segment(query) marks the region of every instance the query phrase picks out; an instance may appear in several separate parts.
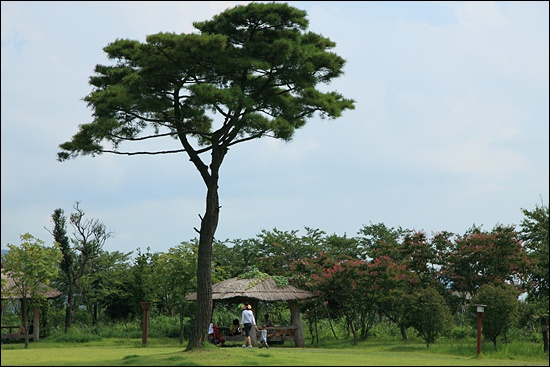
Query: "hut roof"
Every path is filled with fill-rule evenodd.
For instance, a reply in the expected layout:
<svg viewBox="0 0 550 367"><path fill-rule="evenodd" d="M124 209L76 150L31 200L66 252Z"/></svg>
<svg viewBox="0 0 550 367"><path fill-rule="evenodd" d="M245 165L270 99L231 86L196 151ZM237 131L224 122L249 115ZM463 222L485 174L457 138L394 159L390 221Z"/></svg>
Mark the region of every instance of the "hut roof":
<svg viewBox="0 0 550 367"><path fill-rule="evenodd" d="M241 279L236 277L212 285L212 300L247 299L255 299L265 301L278 301L301 300L316 297L316 295L308 291L299 289L290 285L282 287L277 286L275 280L270 277L263 280L263 281L256 278L251 278ZM188 300L197 300L197 293L191 293L185 298Z"/></svg>
<svg viewBox="0 0 550 367"><path fill-rule="evenodd" d="M5 274L3 267L1 270L1 277L3 281L6 280L6 284L1 287L1 300L14 299L19 299L23 298L21 294L17 288L13 279ZM44 296L49 299L53 299L58 297L62 295L61 292L41 283L40 288L40 293Z"/></svg>

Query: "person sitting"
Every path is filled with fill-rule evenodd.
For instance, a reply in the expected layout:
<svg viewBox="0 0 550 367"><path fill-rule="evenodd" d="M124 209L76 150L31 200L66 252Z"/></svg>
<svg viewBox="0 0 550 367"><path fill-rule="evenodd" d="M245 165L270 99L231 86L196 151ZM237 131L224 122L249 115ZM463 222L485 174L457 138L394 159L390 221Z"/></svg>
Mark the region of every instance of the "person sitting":
<svg viewBox="0 0 550 367"><path fill-rule="evenodd" d="M21 324L18 331L16 333L12 333L6 334L8 337L12 338L16 337L23 336L25 335L26 331L25 327Z"/></svg>
<svg viewBox="0 0 550 367"><path fill-rule="evenodd" d="M229 335L234 336L241 335L240 324L238 319L234 319L233 322L230 327L229 331Z"/></svg>
<svg viewBox="0 0 550 367"><path fill-rule="evenodd" d="M274 327L274 325L270 319L270 316L267 312L264 317L264 323L266 327Z"/></svg>

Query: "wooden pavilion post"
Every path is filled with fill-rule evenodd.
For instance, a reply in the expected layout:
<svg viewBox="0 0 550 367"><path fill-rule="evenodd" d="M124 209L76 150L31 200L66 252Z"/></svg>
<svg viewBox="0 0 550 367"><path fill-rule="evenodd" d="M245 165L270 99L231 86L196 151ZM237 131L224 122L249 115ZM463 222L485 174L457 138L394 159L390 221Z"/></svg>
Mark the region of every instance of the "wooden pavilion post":
<svg viewBox="0 0 550 367"><path fill-rule="evenodd" d="M249 299L248 301L252 307L252 311L254 315L256 323L259 329L261 328L261 323L259 322L258 315L257 310L258 312L258 300L256 299ZM258 344L258 341L256 329L253 324L250 334L252 345L255 346Z"/></svg>
<svg viewBox="0 0 550 367"><path fill-rule="evenodd" d="M297 302L289 299L288 303L290 310L291 314L292 326L297 327L294 331L294 338L296 347L305 347L305 342L302 324L301 321L299 309Z"/></svg>
<svg viewBox="0 0 550 367"><path fill-rule="evenodd" d="M39 340L40 317L39 312L39 307L37 306L35 306L33 310L33 332L32 337L34 342L35 341Z"/></svg>

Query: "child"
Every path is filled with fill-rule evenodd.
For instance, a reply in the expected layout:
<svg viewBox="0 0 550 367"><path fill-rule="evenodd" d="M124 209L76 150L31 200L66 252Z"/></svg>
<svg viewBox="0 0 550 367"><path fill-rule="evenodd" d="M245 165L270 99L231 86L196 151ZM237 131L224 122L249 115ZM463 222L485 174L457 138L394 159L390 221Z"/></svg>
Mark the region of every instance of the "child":
<svg viewBox="0 0 550 367"><path fill-rule="evenodd" d="M224 345L225 341L221 335L219 329L215 323L211 322L210 323L208 333L208 338L210 342L218 346Z"/></svg>
<svg viewBox="0 0 550 367"><path fill-rule="evenodd" d="M267 325L263 324L262 327L260 339L260 344L259 348L262 348L264 344L266 348L269 348L269 346L267 342L267 338L268 336L266 326Z"/></svg>

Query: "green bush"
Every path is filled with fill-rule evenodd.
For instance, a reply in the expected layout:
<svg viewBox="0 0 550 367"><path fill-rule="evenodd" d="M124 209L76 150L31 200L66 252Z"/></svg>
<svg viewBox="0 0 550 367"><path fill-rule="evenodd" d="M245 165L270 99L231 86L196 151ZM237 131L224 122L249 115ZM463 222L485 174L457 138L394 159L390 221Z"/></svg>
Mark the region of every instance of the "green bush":
<svg viewBox="0 0 550 367"><path fill-rule="evenodd" d="M522 341L527 342L542 343L542 334L540 331L534 330L528 327L521 328L511 327L506 333L503 339L507 342Z"/></svg>
<svg viewBox="0 0 550 367"><path fill-rule="evenodd" d="M149 331L149 335L153 337L158 337L179 338L180 330L180 321L179 317L158 316L151 319ZM184 321L184 339L188 339L189 337L192 326L192 322L187 317Z"/></svg>
<svg viewBox="0 0 550 367"><path fill-rule="evenodd" d="M49 341L60 342L69 342L80 343L85 342L98 341L102 340L101 336L94 333L92 328L83 327L77 326L72 326L66 333L63 328L53 328L51 334L48 338Z"/></svg>
<svg viewBox="0 0 550 367"><path fill-rule="evenodd" d="M472 327L466 326L453 326L448 335L449 338L455 340L462 340L470 338L474 338L477 336L477 332Z"/></svg>
<svg viewBox="0 0 550 367"><path fill-rule="evenodd" d="M394 323L390 322L384 319L383 321L375 325L370 329L369 334L369 339L379 339L388 340L401 339L401 333L399 327Z"/></svg>

